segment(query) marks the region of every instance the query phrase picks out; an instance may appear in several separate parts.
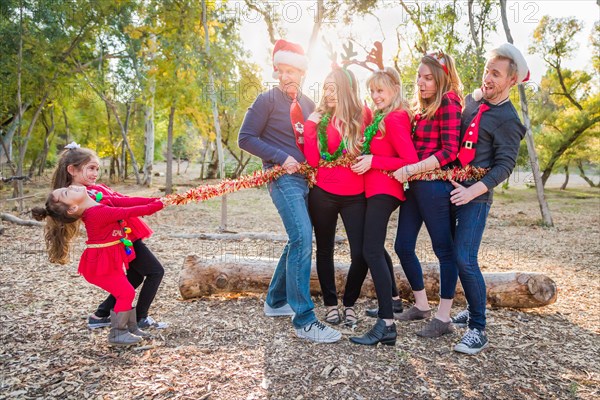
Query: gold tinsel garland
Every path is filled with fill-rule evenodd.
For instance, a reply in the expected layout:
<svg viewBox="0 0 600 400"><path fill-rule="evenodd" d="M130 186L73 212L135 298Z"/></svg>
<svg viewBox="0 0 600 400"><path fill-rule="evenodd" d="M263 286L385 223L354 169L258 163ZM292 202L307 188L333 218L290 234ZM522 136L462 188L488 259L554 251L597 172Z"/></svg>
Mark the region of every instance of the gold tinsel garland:
<svg viewBox="0 0 600 400"><path fill-rule="evenodd" d="M242 176L236 179L223 179L219 183L203 185L190 189L184 193L167 195L166 197L167 204L177 205L181 205L193 202L198 202L221 196L244 189L259 187L272 181L277 179L286 173L284 168L277 165L270 169L266 170L256 171L249 175ZM413 175L409 179L409 181L422 180L428 181L435 180L453 180L457 181L474 180L479 180L487 173L487 169L475 167L468 165L463 168L456 167L446 170L437 169L430 171ZM332 168L339 166L349 167L355 162L355 158L348 155L346 155L330 162L321 159L319 166L322 167ZM316 169L306 163L302 163L297 173L306 175L310 187L314 185L315 181ZM382 171L387 175L393 178L393 171Z"/></svg>

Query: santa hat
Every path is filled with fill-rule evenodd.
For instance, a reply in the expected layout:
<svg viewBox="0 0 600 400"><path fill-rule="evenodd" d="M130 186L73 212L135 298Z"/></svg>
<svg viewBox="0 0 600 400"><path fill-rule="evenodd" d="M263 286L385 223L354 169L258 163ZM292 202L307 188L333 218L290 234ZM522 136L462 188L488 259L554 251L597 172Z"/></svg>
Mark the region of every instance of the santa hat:
<svg viewBox="0 0 600 400"><path fill-rule="evenodd" d="M522 83L528 81L530 77L530 72L526 61L524 57L520 51L515 46L510 43L505 43L490 52L490 57L498 56L508 58L512 60L516 64L517 68L517 83Z"/></svg>
<svg viewBox="0 0 600 400"><path fill-rule="evenodd" d="M281 39L276 41L273 51L273 78L278 79L278 64L285 64L290 65L303 71L306 71L308 64L308 60L302 47L298 44L290 42Z"/></svg>
<svg viewBox="0 0 600 400"><path fill-rule="evenodd" d="M530 77L530 72L526 60L522 54L515 46L510 43L504 43L504 44L490 51L489 58L498 57L498 56L510 59L517 65L517 83L522 83L528 81ZM482 89L478 88L473 91L472 96L475 101L480 101L483 97Z"/></svg>

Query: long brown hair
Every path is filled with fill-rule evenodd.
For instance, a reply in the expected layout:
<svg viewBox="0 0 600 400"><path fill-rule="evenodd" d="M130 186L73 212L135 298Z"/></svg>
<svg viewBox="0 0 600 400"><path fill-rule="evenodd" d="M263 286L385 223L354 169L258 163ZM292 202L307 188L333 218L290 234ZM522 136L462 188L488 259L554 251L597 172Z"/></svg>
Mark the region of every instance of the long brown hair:
<svg viewBox="0 0 600 400"><path fill-rule="evenodd" d="M40 221L49 217L45 226L45 232L44 236L49 260L54 263L65 264L70 261L70 252L72 241L78 232L80 216L67 213L69 206L55 199L52 192L47 197L45 207L34 207L31 211L33 216L36 220Z"/></svg>
<svg viewBox="0 0 600 400"><path fill-rule="evenodd" d="M432 119L440 106L444 95L450 91L455 92L462 100L462 83L458 75L453 58L450 55L439 52L423 56L421 60L421 64L428 66L433 76L437 90L433 99L422 99L418 84L418 76L416 81L415 96L416 112L421 112L424 119Z"/></svg>
<svg viewBox="0 0 600 400"><path fill-rule="evenodd" d="M52 177L52 189L56 189L69 186L73 183L73 178L68 171L68 166L72 166L77 169L81 169L86 164L94 160L99 160L98 155L93 150L86 148L72 148L63 150L59 155L58 163Z"/></svg>
<svg viewBox="0 0 600 400"><path fill-rule="evenodd" d="M384 121L386 116L390 113L397 110L403 110L407 112L410 118L412 118L412 113L407 103L402 96L400 76L396 70L390 67L386 67L382 70L374 71L372 75L367 80L366 84L368 89L375 88L386 88L391 89L394 93L394 97L388 107L381 111L384 115L384 116L379 125L378 129L381 133L382 138L385 134L385 125Z"/></svg>
<svg viewBox="0 0 600 400"><path fill-rule="evenodd" d="M335 127L346 141L349 154L354 155L359 155L361 151L361 145L363 118L363 107L359 97L357 81L352 71L336 68L328 74L326 80L333 77L337 100L337 104L334 111L326 105L326 96L323 95L319 104L317 111L322 114L333 111L333 122ZM320 149L324 151L328 149Z"/></svg>
<svg viewBox="0 0 600 400"><path fill-rule="evenodd" d="M99 161L99 157L93 150L86 148L67 148L59 154L58 162L51 181L52 189L56 189L69 186L73 183L73 177L68 171L68 167L71 166L78 170L82 168L86 164L94 160ZM66 237L72 240L76 236L80 229L81 222L78 219L71 223L62 223L62 227L58 228L57 232L64 232ZM51 226L55 223L53 219L49 219L45 229L56 230Z"/></svg>

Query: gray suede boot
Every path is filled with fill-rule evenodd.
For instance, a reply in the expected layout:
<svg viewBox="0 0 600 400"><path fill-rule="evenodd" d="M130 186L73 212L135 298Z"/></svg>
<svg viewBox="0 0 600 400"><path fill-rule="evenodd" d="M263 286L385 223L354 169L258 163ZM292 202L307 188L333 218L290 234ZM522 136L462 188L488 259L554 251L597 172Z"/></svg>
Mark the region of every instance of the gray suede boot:
<svg viewBox="0 0 600 400"><path fill-rule="evenodd" d="M128 322L130 311L116 313L111 309L111 327L110 332L108 338L110 346L111 345L125 346L139 343L142 340L141 337L134 335L128 331Z"/></svg>
<svg viewBox="0 0 600 400"><path fill-rule="evenodd" d="M128 328L129 332L144 339L147 338L151 338L152 336L150 333L140 330L138 326L136 313L136 309L132 308L129 312L128 323Z"/></svg>

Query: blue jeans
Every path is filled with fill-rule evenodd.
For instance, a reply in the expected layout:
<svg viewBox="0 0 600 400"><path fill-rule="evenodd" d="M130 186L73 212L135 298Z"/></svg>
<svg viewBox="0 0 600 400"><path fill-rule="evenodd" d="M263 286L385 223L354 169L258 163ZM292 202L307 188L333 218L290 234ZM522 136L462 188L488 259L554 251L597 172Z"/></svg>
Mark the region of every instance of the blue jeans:
<svg viewBox="0 0 600 400"><path fill-rule="evenodd" d="M410 183L410 188L406 194L406 200L400 207L398 226L395 244L395 250L400 259L402 267L413 291L419 291L424 289L424 284L422 268L416 253L416 243L419 232L424 222L432 242L433 250L440 263L440 298L445 299L454 299L458 276L452 234L450 192L454 189L450 182L440 181L415 181Z"/></svg>
<svg viewBox="0 0 600 400"><path fill-rule="evenodd" d="M490 207L488 203L471 203L460 206L452 206L452 213L454 224L454 243L460 280L467 300L470 313L468 327L474 329L484 330L486 325L485 309L486 305L486 286L478 262L478 253Z"/></svg>
<svg viewBox="0 0 600 400"><path fill-rule="evenodd" d="M269 306L276 308L289 304L295 314L292 322L297 329L310 324L315 321L314 306L310 294L310 281L312 250L312 226L308 211L307 201L309 190L304 176L297 174L291 175L287 174L268 184L268 188L273 202L278 211L288 235L288 239L278 264L274 272L268 291L266 301Z"/></svg>

